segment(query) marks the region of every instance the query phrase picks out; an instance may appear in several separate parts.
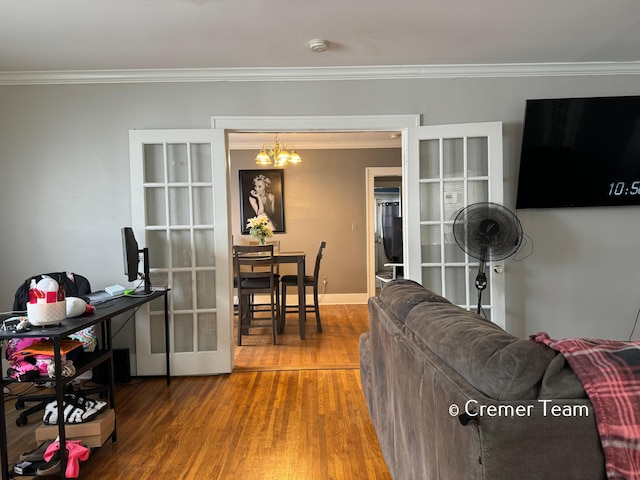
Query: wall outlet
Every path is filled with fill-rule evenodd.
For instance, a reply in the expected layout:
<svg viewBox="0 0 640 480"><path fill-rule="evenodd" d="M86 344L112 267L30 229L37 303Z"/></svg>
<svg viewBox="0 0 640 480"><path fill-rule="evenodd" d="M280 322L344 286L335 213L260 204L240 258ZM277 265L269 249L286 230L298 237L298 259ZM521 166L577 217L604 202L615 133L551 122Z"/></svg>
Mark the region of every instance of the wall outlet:
<svg viewBox="0 0 640 480"><path fill-rule="evenodd" d="M327 282L327 276L322 276L322 280L323 284L326 284Z"/></svg>

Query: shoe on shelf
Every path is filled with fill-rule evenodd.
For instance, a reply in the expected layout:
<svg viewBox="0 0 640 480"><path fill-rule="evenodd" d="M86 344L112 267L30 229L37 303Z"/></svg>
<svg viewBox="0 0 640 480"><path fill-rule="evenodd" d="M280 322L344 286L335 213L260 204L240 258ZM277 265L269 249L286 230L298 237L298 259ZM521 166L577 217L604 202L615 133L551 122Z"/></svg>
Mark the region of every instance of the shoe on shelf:
<svg viewBox="0 0 640 480"><path fill-rule="evenodd" d="M47 462L39 466L36 471L36 476L40 477L55 476L59 476L61 472L61 459L59 450L56 450Z"/></svg>
<svg viewBox="0 0 640 480"><path fill-rule="evenodd" d="M46 440L39 445L35 448L31 450L21 453L19 457L19 462L27 461L32 463L37 462L43 462L45 452L49 446L55 440Z"/></svg>

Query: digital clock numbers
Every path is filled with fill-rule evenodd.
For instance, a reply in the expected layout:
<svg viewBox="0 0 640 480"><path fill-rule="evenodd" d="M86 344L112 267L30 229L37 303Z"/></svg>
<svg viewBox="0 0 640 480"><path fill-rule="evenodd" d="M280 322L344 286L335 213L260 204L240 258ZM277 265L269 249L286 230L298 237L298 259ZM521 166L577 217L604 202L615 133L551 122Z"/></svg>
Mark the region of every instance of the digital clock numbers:
<svg viewBox="0 0 640 480"><path fill-rule="evenodd" d="M623 196L640 195L640 180L630 183L623 181L614 182L609 185L609 196Z"/></svg>

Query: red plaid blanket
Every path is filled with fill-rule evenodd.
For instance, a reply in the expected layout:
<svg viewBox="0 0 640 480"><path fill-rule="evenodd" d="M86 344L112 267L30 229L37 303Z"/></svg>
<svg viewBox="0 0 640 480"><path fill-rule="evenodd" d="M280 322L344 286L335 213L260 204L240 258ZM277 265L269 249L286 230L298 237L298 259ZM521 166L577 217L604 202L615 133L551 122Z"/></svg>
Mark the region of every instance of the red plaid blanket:
<svg viewBox="0 0 640 480"><path fill-rule="evenodd" d="M640 480L640 342L627 342L593 339L574 339L552 340L545 332L530 336L532 340L546 345L563 354L582 383L593 405L597 424L605 459L607 478L618 480Z"/></svg>

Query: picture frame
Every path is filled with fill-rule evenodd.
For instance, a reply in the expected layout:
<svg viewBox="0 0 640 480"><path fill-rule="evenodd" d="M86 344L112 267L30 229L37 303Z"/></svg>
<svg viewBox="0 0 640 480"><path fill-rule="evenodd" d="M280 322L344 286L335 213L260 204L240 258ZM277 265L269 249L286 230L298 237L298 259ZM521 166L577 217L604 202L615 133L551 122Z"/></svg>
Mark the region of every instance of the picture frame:
<svg viewBox="0 0 640 480"><path fill-rule="evenodd" d="M241 221L241 235L249 235L249 231L246 227L248 219L252 218L262 213L266 214L270 219L274 233L285 233L284 184L284 169L261 169L259 170L239 170L239 194Z"/></svg>

